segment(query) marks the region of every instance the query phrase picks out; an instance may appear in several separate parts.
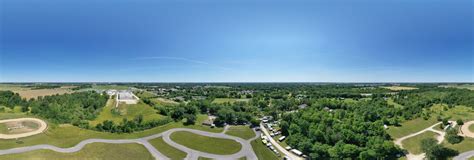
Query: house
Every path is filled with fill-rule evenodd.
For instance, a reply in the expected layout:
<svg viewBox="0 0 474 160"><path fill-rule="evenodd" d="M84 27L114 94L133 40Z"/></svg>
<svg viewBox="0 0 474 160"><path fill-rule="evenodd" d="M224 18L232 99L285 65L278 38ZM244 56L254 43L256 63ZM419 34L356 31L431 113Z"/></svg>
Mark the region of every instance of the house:
<svg viewBox="0 0 474 160"><path fill-rule="evenodd" d="M208 117L209 118L205 120L202 124L203 125L212 126L210 127L215 127L214 120L217 118L214 116L209 115Z"/></svg>

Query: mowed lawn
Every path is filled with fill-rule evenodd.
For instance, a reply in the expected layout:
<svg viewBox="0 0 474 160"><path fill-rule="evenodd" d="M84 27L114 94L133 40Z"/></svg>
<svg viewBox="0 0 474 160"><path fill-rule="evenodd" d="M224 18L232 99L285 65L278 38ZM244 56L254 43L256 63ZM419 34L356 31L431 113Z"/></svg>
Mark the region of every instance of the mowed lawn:
<svg viewBox="0 0 474 160"><path fill-rule="evenodd" d="M241 99L237 98L216 98L211 102L214 103L218 103L216 104L225 103L229 103L242 102L246 102L250 101L250 99L244 98L239 98Z"/></svg>
<svg viewBox="0 0 474 160"><path fill-rule="evenodd" d="M117 144L97 143L93 143L85 146L84 148L77 152L71 153L62 153L56 152L49 150L39 150L22 153L16 154L1 155L0 159L5 160L27 160L31 159L40 160L56 160L60 159L69 160L99 159L104 160L130 159L149 160L154 160L154 158L143 145L138 144L134 143L128 144Z"/></svg>
<svg viewBox="0 0 474 160"><path fill-rule="evenodd" d="M232 126L226 131L225 135L226 134L242 138L247 140L252 138L255 137L255 132L248 126Z"/></svg>
<svg viewBox="0 0 474 160"><path fill-rule="evenodd" d="M19 147L36 145L41 144L48 144L53 145L59 147L71 147L76 145L80 142L86 139L94 138L111 139L131 139L140 138L160 133L173 128L189 128L211 132L218 133L222 132L224 128L212 128L208 126L201 125L202 121L206 120L208 115L198 115L196 125L185 125L181 122L172 122L168 124L143 131L132 133L124 133L120 134L116 133L101 132L90 130L78 128L78 127L66 124L60 125L48 123L48 129L43 133L36 135L28 137L17 139L22 142L17 144L17 141L13 139L0 139L0 149L5 149ZM33 117L22 114L12 114L0 113L0 119L5 119L25 117Z"/></svg>
<svg viewBox="0 0 474 160"><path fill-rule="evenodd" d="M257 139L253 141L252 140L251 144L254 151L258 158L258 159L267 160L272 160L281 159L269 149L262 143L260 139Z"/></svg>
<svg viewBox="0 0 474 160"><path fill-rule="evenodd" d="M93 126L94 126L106 120L110 120L115 122L117 124L121 123L125 117L130 120L133 119L140 114L144 116L144 120L146 121L163 118L164 116L161 115L156 112L159 112L150 106L142 102L140 102L137 104L120 104L119 107L120 114L114 114L112 110L115 108L115 99L109 99L106 105L102 110L99 115L95 120L89 122Z"/></svg>
<svg viewBox="0 0 474 160"><path fill-rule="evenodd" d="M456 150L460 153L468 151L474 150L474 138L464 137L464 140L460 143L456 144L452 144L448 143L446 141L442 144L448 148L450 148Z"/></svg>
<svg viewBox="0 0 474 160"><path fill-rule="evenodd" d="M179 131L171 134L170 137L174 142L178 143L187 147L193 149L209 153L224 155L227 155L236 153L241 150L241 145L237 142L233 140L229 139L216 138L212 137L198 135L190 132L184 131Z"/></svg>
<svg viewBox="0 0 474 160"><path fill-rule="evenodd" d="M7 134L9 132L8 128L4 123L0 123L0 134Z"/></svg>
<svg viewBox="0 0 474 160"><path fill-rule="evenodd" d="M387 133L394 139L400 138L407 135L420 131L437 123L437 122L436 118L433 117L425 121L423 118L418 118L411 120L403 122L400 127L394 126L390 126L388 130L387 128Z"/></svg>
<svg viewBox="0 0 474 160"><path fill-rule="evenodd" d="M164 141L162 137L158 137L160 138L153 139L149 141L157 150L166 156L174 160L183 159L188 155L186 153L171 146L165 142Z"/></svg>
<svg viewBox="0 0 474 160"><path fill-rule="evenodd" d="M425 132L423 132L423 133L413 137L407 139L403 141L402 142L403 147L409 151L409 152L414 154L418 154L422 153L421 146L421 142L423 139L430 138L437 138L435 137L439 135L437 133L429 131Z"/></svg>

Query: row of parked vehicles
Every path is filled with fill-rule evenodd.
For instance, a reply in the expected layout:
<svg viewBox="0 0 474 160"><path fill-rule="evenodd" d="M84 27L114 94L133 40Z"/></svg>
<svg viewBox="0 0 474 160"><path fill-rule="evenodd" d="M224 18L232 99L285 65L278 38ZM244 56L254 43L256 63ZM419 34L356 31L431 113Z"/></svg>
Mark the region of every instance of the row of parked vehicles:
<svg viewBox="0 0 474 160"><path fill-rule="evenodd" d="M281 130L279 129L275 129L275 126L278 126L279 122L277 121L272 121L271 117L264 117L261 119L264 125L264 127L268 129L270 133L270 137L265 136L262 132L261 136L262 142L263 143L268 147L275 153L278 155L280 155L279 154L278 150L275 149L270 142L269 139L273 137L277 138L278 136L277 140L280 142L283 142L286 138L286 136L282 136L278 137L279 135L281 135ZM300 151L289 146L288 146L284 148L289 151L298 156L302 157L306 159L307 157L306 155L302 155L304 154ZM289 158L285 156L283 159L289 159Z"/></svg>

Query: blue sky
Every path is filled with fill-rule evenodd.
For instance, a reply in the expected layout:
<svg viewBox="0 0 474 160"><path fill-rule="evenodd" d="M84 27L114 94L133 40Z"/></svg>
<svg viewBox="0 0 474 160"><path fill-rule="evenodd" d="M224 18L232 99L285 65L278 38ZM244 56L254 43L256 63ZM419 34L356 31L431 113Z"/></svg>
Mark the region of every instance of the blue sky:
<svg viewBox="0 0 474 160"><path fill-rule="evenodd" d="M292 0L284 1L248 0L168 0L133 0L128 1L106 0L97 1L93 0L1 0L0 5L0 82L206 82L474 82L474 31L473 2L469 0L444 1L438 0L372 0L350 1L327 0L311 1Z"/></svg>

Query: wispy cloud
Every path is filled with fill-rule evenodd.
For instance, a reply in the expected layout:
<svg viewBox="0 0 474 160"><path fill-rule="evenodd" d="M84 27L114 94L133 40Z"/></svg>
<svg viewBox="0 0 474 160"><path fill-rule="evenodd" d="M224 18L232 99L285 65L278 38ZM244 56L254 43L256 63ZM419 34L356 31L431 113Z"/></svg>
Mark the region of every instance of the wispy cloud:
<svg viewBox="0 0 474 160"><path fill-rule="evenodd" d="M225 70L232 70L232 68L226 67L221 66L210 63L204 61L192 59L181 57L177 57L159 56L155 56L153 57L138 57L133 59L136 60L153 60L157 59L166 60L170 60L181 61L189 63L199 64L200 65L204 65L208 66Z"/></svg>

